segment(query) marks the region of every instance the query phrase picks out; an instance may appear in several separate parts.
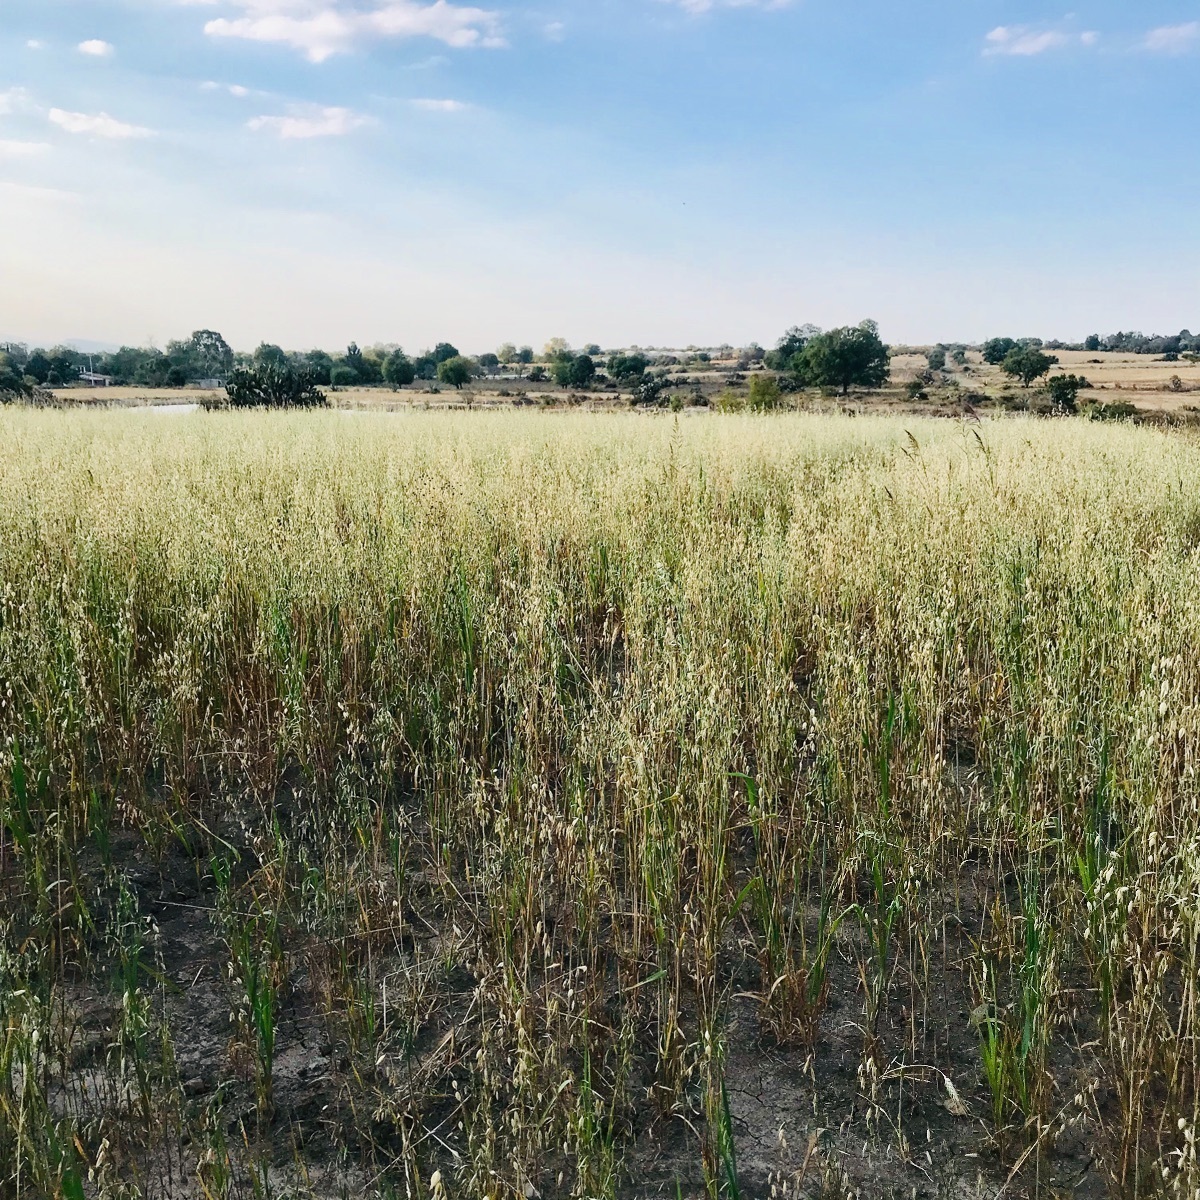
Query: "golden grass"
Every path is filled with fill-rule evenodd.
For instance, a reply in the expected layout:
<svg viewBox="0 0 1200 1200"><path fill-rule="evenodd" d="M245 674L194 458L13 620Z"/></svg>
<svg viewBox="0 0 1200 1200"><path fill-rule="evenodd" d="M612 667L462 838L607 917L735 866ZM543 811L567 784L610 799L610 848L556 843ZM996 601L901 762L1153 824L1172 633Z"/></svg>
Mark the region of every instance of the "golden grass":
<svg viewBox="0 0 1200 1200"><path fill-rule="evenodd" d="M353 1130L362 1190L461 1196L629 1195L643 1113L687 1117L705 1195L738 1195L727 1094L730 1015L749 993L760 1037L800 1065L832 1037L826 1007L832 986L855 1007L858 1132L911 1152L888 1081L919 1067L984 1109L1002 1181L1013 1164L1036 1164L1068 1130L1083 1127L1116 1195L1196 1195L1200 913L1200 449L1192 439L1078 422L945 423L806 417L679 420L578 414L208 415L152 420L141 414L0 413L0 1192L17 1196L100 1194L249 1194L291 1126L275 1124L283 1001L296 993L322 1013L349 1066L329 1102ZM160 981L171 955L141 917L131 850L195 876L224 963L234 1032L220 1095L245 1097L237 1136L182 1086L179 1001ZM103 1061L107 1083L83 1086L76 1014L86 990L115 996L120 1018Z"/></svg>

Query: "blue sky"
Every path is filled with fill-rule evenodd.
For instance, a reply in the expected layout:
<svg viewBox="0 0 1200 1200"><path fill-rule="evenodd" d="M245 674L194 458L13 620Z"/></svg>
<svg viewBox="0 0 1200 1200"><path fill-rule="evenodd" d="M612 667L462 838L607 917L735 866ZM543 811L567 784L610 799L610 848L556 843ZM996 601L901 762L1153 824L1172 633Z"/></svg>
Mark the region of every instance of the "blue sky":
<svg viewBox="0 0 1200 1200"><path fill-rule="evenodd" d="M444 338L477 353L506 340L540 345L552 336L607 345L772 342L790 323L842 324L873 316L891 341L974 340L1001 333L1079 338L1095 330L1200 328L1200 253L1195 199L1200 181L1200 3L1165 0L1083 2L1075 10L1010 0L544 0L532 4L407 0L0 0L0 337L160 343L198 327L216 327L245 349L265 339L293 347L386 341L417 349Z"/></svg>

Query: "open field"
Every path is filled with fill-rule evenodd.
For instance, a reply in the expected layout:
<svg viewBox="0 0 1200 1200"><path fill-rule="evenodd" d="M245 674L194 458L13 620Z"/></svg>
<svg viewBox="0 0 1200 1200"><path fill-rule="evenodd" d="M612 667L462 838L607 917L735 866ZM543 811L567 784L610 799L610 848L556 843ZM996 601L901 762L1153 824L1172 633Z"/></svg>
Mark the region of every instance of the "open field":
<svg viewBox="0 0 1200 1200"><path fill-rule="evenodd" d="M963 422L808 416L675 419L577 413L194 414L4 410L0 426L0 1197L494 1197L1196 1197L1200 1172L1200 441L1184 433L1070 421Z"/></svg>
<svg viewBox="0 0 1200 1200"><path fill-rule="evenodd" d="M984 363L979 353L972 350L961 368L952 363L929 384L927 397L913 400L904 386L927 370L925 354L900 352L892 358L892 385L878 392L856 392L849 397L823 396L811 390L785 397L786 404L808 410L835 411L844 407L870 411L944 415L961 413L965 404L978 407L1024 405L1036 394L1023 390L998 367ZM488 408L579 406L594 408L628 408L632 397L628 388L600 385L585 391L505 377L477 379L461 391L445 385L418 383L396 391L383 386L342 388L328 393L332 407L388 411L469 407ZM1062 351L1053 352L1061 359L1061 370L1085 376L1095 387L1081 392L1081 405L1130 403L1149 418L1159 414L1186 415L1200 410L1200 364L1185 359L1171 364L1147 355ZM721 406L724 397L743 395L754 372L732 360L718 363L671 367L663 402L675 395L683 407ZM83 388L57 389L57 398L69 404L138 407L191 405L219 398L220 394L192 389L158 389L137 387Z"/></svg>

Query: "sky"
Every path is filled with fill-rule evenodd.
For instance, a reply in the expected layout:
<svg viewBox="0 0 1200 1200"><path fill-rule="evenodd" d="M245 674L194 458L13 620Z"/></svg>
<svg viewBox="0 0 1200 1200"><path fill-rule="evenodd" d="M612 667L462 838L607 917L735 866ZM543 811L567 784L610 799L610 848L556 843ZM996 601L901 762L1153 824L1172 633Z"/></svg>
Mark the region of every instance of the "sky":
<svg viewBox="0 0 1200 1200"><path fill-rule="evenodd" d="M479 0L0 0L0 339L161 345L196 328L217 328L239 350L267 341L297 349L395 342L415 351L447 339L469 353L563 336L575 346L770 344L791 324L844 325L872 317L891 343L970 342L1001 335L1078 340L1092 332L1200 329L1200 1L1082 0L1073 11L1028 0Z"/></svg>

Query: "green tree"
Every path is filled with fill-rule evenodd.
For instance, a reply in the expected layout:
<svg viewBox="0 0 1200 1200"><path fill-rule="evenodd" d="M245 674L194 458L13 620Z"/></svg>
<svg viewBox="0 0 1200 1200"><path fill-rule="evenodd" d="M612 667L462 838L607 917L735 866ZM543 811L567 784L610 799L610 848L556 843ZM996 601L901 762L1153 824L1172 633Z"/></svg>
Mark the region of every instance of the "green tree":
<svg viewBox="0 0 1200 1200"><path fill-rule="evenodd" d="M443 361L438 365L437 376L440 381L449 384L460 390L469 382L473 374L472 365L469 360L461 356L453 356Z"/></svg>
<svg viewBox="0 0 1200 1200"><path fill-rule="evenodd" d="M516 361L517 350L514 344L510 343L504 343L496 350L496 355L500 362L506 365Z"/></svg>
<svg viewBox="0 0 1200 1200"><path fill-rule="evenodd" d="M1018 346L1008 352L1001 365L1004 372L1010 376L1020 380L1024 388L1028 388L1036 380L1047 374L1060 360L1055 356L1046 354L1033 346Z"/></svg>
<svg viewBox="0 0 1200 1200"><path fill-rule="evenodd" d="M794 361L797 377L806 384L826 388L838 388L844 396L852 386L872 389L882 387L890 377L889 348L881 341L876 322L865 321L858 326L835 329L813 337Z"/></svg>
<svg viewBox="0 0 1200 1200"><path fill-rule="evenodd" d="M20 369L12 357L4 352L0 352L0 403L4 403L29 394L30 390Z"/></svg>
<svg viewBox="0 0 1200 1200"><path fill-rule="evenodd" d="M812 338L819 335L821 331L816 325L807 324L802 326L793 326L780 338L773 350L767 353L764 360L767 366L776 371L791 371L793 362L802 352Z"/></svg>
<svg viewBox="0 0 1200 1200"><path fill-rule="evenodd" d="M593 358L587 354L581 354L570 360L567 364L566 382L570 387L588 388L596 375L596 367Z"/></svg>
<svg viewBox="0 0 1200 1200"><path fill-rule="evenodd" d="M1084 377L1071 374L1060 374L1049 378L1046 383L1046 391L1050 398L1055 412L1062 415L1075 414L1078 410L1078 398L1080 391L1090 388L1090 382Z"/></svg>
<svg viewBox="0 0 1200 1200"><path fill-rule="evenodd" d="M778 382L774 377L764 374L756 374L750 379L749 394L749 407L755 411L770 411L778 408L781 402L782 396Z"/></svg>
<svg viewBox="0 0 1200 1200"><path fill-rule="evenodd" d="M500 359L498 355L493 353L487 353L480 355L478 360L480 367L487 372L489 376L495 374L500 365Z"/></svg>
<svg viewBox="0 0 1200 1200"><path fill-rule="evenodd" d="M30 356L24 368L24 373L36 380L38 384L45 384L49 377L52 367L50 360L42 350L35 350Z"/></svg>
<svg viewBox="0 0 1200 1200"><path fill-rule="evenodd" d="M522 346L516 353L513 361L522 365L531 365L534 361L534 352L531 346Z"/></svg>
<svg viewBox="0 0 1200 1200"><path fill-rule="evenodd" d="M628 354L614 355L610 358L607 369L610 377L615 380L623 381L642 377L649 365L649 360L642 354Z"/></svg>
<svg viewBox="0 0 1200 1200"><path fill-rule="evenodd" d="M133 381L139 386L156 387L165 387L167 376L172 368L170 360L161 351L153 350L147 353L137 367Z"/></svg>
<svg viewBox="0 0 1200 1200"><path fill-rule="evenodd" d="M365 371L364 367L365 359L363 354L356 342L351 342L347 349L346 353L340 361L339 365L348 369L354 373L355 382L364 382Z"/></svg>
<svg viewBox="0 0 1200 1200"><path fill-rule="evenodd" d="M1011 338L993 338L985 342L982 348L984 361L993 365L1001 365L1009 353L1018 347L1015 340Z"/></svg>
<svg viewBox="0 0 1200 1200"><path fill-rule="evenodd" d="M1099 335L1095 334L1088 336L1084 344L1085 351L1092 352L1098 352L1101 348L1101 340Z"/></svg>
<svg viewBox="0 0 1200 1200"><path fill-rule="evenodd" d="M947 360L946 350L939 348L935 348L928 353L927 359L928 369L931 371L941 371L945 369Z"/></svg>
<svg viewBox="0 0 1200 1200"><path fill-rule="evenodd" d="M437 344L431 353L435 363L439 365L452 359L462 357L457 349L451 344L447 342L443 342Z"/></svg>
<svg viewBox="0 0 1200 1200"><path fill-rule="evenodd" d="M394 390L411 384L416 377L416 370L414 364L401 349L396 349L390 353L384 363L383 370L383 378Z"/></svg>
<svg viewBox="0 0 1200 1200"><path fill-rule="evenodd" d="M231 408L310 408L327 406L327 398L317 387L311 371L306 367L295 367L287 362L264 361L245 368L235 368L224 386Z"/></svg>
<svg viewBox="0 0 1200 1200"><path fill-rule="evenodd" d="M334 361L328 353L322 350L311 350L304 357L304 362L313 374L315 380L318 384L331 385L331 373L334 367Z"/></svg>
<svg viewBox="0 0 1200 1200"><path fill-rule="evenodd" d="M221 334L212 330L197 330L186 341L169 343L167 350L173 366L177 366L185 372L188 379L224 379L233 368L234 358L232 350Z"/></svg>
<svg viewBox="0 0 1200 1200"><path fill-rule="evenodd" d="M353 387L359 382L358 374L352 368L342 364L338 364L332 367L330 374L330 384L335 388Z"/></svg>
<svg viewBox="0 0 1200 1200"><path fill-rule="evenodd" d="M288 362L288 356L278 345L263 343L254 351L253 360L255 366L272 365L278 367L285 367Z"/></svg>

